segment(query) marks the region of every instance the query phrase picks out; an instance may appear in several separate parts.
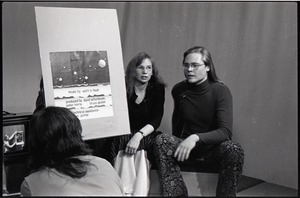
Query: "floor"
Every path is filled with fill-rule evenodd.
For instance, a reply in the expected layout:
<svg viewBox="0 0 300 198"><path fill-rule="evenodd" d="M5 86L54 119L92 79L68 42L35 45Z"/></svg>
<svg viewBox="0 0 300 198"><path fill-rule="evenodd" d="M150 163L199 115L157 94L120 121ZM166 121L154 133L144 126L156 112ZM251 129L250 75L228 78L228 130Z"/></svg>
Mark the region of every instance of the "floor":
<svg viewBox="0 0 300 198"><path fill-rule="evenodd" d="M279 185L266 182L262 182L262 183L255 185L242 191L237 194L238 197L256 197L254 196L261 197L298 197L298 190L282 186Z"/></svg>
<svg viewBox="0 0 300 198"><path fill-rule="evenodd" d="M258 179L245 176L242 176L238 186L238 190L237 197L298 197L298 190L287 187L269 183ZM188 189L189 195L193 197L198 196L212 197L215 196L215 191L217 182L218 174L199 173L187 172L182 172L182 174ZM149 196L160 196L159 191L158 174L154 171L152 171L150 176L151 184Z"/></svg>
<svg viewBox="0 0 300 198"><path fill-rule="evenodd" d="M269 183L258 179L245 176L242 176L238 186L238 190L237 197L298 197L298 190L274 184ZM215 196L215 191L217 182L218 174L206 173L182 172L183 177L188 188L189 196L194 197L200 196L211 197ZM160 190L157 171L151 169L150 179L151 183L149 197L160 197ZM5 194L1 194L4 196L7 196L11 198L20 197L20 193L13 193L9 195Z"/></svg>

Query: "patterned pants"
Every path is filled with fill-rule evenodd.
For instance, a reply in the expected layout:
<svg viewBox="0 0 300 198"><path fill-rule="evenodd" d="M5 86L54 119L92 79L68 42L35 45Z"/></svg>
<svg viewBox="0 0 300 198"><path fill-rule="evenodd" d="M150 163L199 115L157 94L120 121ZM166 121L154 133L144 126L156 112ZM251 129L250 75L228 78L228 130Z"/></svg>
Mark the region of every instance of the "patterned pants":
<svg viewBox="0 0 300 198"><path fill-rule="evenodd" d="M202 157L207 160L219 166L219 175L217 187L216 192L216 197L235 197L237 192L237 184L241 175L244 161L244 152L241 146L237 143L230 141L225 141L209 150L208 152L198 157ZM154 153L156 160L159 175L161 192L162 196L188 196L187 188L180 173L180 169L177 163L177 161L173 156L175 151L182 139L164 133L157 136L156 139L154 149Z"/></svg>

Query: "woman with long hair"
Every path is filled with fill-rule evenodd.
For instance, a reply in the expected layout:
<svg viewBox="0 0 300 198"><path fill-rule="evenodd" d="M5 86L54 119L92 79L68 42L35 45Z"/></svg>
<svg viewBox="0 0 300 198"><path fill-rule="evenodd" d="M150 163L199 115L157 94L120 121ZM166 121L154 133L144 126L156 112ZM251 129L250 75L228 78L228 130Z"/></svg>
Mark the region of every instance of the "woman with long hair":
<svg viewBox="0 0 300 198"><path fill-rule="evenodd" d="M201 158L210 163L212 167L216 167L219 171L219 177L216 192L216 197L235 197L237 192L237 185L241 175L244 161L244 152L241 146L237 143L232 141L233 106L231 93L229 88L222 82L218 79L212 59L211 55L207 49L201 46L195 46L184 52L182 64L184 75L186 79L174 85L172 90L172 94L174 101L174 109L172 119L172 132L173 136L165 133L157 136L155 143L155 155L158 160L157 164L160 181L161 192L163 196L175 196L188 195L187 189L179 169L178 162L193 159Z"/></svg>
<svg viewBox="0 0 300 198"><path fill-rule="evenodd" d="M93 196L110 195L119 196L124 194L123 190L123 186L119 177L114 169L109 162L104 159L90 155L92 152L83 140L81 135L82 127L79 118L68 109L61 107L46 107L35 112L32 117L30 123L29 146L30 153L29 166L32 171L30 175L26 177L21 186L21 195L26 196Z"/></svg>
<svg viewBox="0 0 300 198"><path fill-rule="evenodd" d="M111 149L109 155L110 160L113 165L116 166L116 158L120 153L124 153L129 157L135 157L139 151L145 151L147 158L151 164L155 163L155 160L153 152L153 143L157 135L161 133L157 129L160 125L163 116L165 96L165 84L159 74L153 58L146 53L142 52L132 58L128 64L125 73L126 88L130 126L130 134L119 136L112 138ZM136 195L147 195L149 190L147 186L143 186L139 189L134 188L125 189L125 193ZM133 182L137 186L138 179ZM139 173L137 172L136 178L139 178ZM120 171L119 174L123 174Z"/></svg>

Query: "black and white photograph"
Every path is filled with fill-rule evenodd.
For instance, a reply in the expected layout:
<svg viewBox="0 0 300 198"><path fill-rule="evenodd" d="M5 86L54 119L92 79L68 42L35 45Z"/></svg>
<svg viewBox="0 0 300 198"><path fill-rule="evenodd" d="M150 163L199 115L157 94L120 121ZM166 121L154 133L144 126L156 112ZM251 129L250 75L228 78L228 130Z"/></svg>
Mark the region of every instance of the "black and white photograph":
<svg viewBox="0 0 300 198"><path fill-rule="evenodd" d="M2 1L2 19L3 147L3 197L43 196L126 197L299 197L298 123L299 119L298 96L298 15L299 3L295 1L124 1L54 1L41 0L37 1ZM25 122L24 129L8 128ZM24 150L19 152L17 145L23 145Z"/></svg>
<svg viewBox="0 0 300 198"><path fill-rule="evenodd" d="M73 52L54 52L50 53L50 58L53 83L55 106L65 107L72 110L80 119L88 119L100 117L108 117L113 115L113 109L110 80L109 71L109 65L106 51L77 51Z"/></svg>

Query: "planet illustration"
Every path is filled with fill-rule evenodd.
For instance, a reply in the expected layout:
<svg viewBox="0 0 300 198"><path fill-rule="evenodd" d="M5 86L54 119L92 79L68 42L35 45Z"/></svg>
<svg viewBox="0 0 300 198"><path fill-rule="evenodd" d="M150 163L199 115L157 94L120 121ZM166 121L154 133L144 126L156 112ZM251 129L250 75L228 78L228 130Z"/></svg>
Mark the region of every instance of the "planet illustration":
<svg viewBox="0 0 300 198"><path fill-rule="evenodd" d="M102 68L106 66L106 62L102 59L101 60L100 59L98 63L101 68Z"/></svg>

